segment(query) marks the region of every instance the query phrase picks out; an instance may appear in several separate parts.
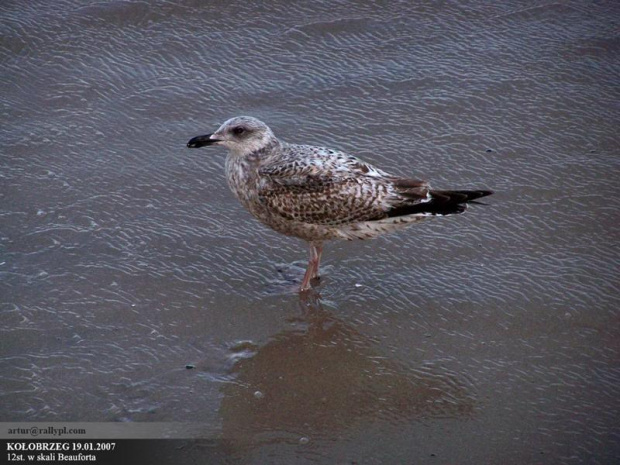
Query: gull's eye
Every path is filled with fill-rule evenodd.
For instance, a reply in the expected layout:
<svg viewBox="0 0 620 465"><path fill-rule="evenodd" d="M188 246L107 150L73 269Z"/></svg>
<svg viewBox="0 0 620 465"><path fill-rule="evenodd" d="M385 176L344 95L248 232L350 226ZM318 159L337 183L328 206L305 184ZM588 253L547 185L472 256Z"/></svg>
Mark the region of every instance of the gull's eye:
<svg viewBox="0 0 620 465"><path fill-rule="evenodd" d="M238 136L244 133L246 129L240 126L239 126L234 128L233 127L232 133L233 131L233 134Z"/></svg>

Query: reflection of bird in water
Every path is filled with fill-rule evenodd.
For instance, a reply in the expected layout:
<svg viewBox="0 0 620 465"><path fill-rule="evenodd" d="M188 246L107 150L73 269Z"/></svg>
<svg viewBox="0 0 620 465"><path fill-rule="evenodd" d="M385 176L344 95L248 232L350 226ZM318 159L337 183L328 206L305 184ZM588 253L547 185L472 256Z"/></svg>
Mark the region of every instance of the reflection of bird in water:
<svg viewBox="0 0 620 465"><path fill-rule="evenodd" d="M232 369L234 381L221 387L223 398L220 409L223 425L223 437L238 446L273 441L287 441L309 436L316 438L333 438L358 424L370 424L383 421L403 425L424 419L467 417L473 413L474 400L460 381L452 374L435 366L411 366L389 359L372 340L325 310L315 294L311 293L311 298L302 300L302 316L292 322L296 328L276 334L266 344L246 353L244 357L238 357Z"/></svg>
<svg viewBox="0 0 620 465"><path fill-rule="evenodd" d="M229 149L226 165L227 180L232 190L245 207L263 223L281 233L307 240L310 245L310 260L301 285L301 291L309 289L311 280L319 277L319 267L324 240L337 239L370 239L432 216L462 213L470 201L491 194L488 190L433 190L427 182L391 175L357 158L338 151L320 147L288 144L277 139L269 127L255 118L242 116L229 119L213 134L195 137L188 142L188 147L195 148L210 145L221 145Z"/></svg>

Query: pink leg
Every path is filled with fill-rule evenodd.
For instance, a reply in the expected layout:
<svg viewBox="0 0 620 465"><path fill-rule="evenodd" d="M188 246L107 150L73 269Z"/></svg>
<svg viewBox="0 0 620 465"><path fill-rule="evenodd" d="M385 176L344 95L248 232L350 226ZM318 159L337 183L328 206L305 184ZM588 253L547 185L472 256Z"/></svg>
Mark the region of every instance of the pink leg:
<svg viewBox="0 0 620 465"><path fill-rule="evenodd" d="M311 280L318 277L321 254L322 254L322 243L310 243L310 254L308 266L303 279L301 285L300 291L305 291L311 289L310 282Z"/></svg>
<svg viewBox="0 0 620 465"><path fill-rule="evenodd" d="M314 244L315 267L313 273L312 278L318 278L319 276L319 269L323 247L322 243L320 242Z"/></svg>

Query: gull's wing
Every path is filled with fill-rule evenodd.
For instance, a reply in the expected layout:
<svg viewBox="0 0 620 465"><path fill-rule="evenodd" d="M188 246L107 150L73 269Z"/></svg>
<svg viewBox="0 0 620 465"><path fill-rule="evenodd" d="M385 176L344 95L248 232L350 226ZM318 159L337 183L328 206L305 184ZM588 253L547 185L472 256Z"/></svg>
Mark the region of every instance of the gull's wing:
<svg viewBox="0 0 620 465"><path fill-rule="evenodd" d="M260 179L258 193L260 201L272 212L292 221L321 225L340 225L358 222L378 220L392 216L391 212L404 207L410 207L428 201L429 186L426 182L399 179L373 167L357 158L340 152L316 147L302 146L289 146L289 149L275 160L268 162L259 168Z"/></svg>

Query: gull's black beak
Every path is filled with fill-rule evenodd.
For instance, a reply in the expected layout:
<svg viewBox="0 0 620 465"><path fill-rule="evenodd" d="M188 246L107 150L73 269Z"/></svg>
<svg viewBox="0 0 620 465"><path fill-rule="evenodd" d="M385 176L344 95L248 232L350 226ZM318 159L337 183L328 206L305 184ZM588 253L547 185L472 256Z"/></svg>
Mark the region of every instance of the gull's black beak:
<svg viewBox="0 0 620 465"><path fill-rule="evenodd" d="M212 134L208 134L206 135L198 136L191 139L187 144L187 148L199 148L204 146L208 146L220 141L219 139L211 139Z"/></svg>

